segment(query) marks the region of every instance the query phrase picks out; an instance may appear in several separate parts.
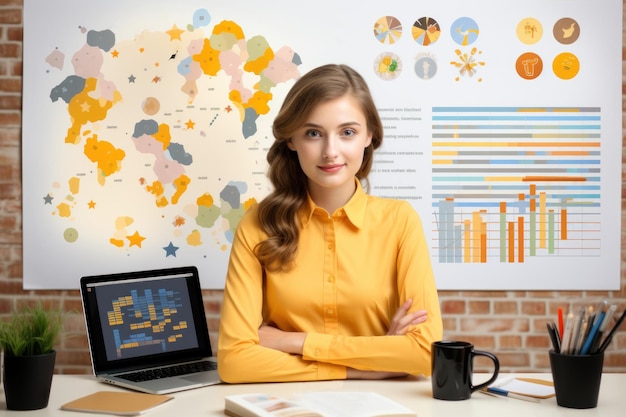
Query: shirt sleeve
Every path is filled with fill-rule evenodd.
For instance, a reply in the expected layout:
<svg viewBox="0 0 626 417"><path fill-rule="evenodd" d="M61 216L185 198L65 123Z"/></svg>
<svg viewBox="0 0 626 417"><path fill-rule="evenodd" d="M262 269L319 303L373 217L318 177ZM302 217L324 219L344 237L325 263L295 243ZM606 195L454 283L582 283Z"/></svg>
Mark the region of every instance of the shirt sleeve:
<svg viewBox="0 0 626 417"><path fill-rule="evenodd" d="M411 311L426 309L429 317L426 322L412 327L405 335L400 336L390 335L348 336L314 333L309 333L306 338L303 351L303 359L322 362L363 370L398 372L429 376L431 372L431 343L442 338L443 328L437 291L427 244L419 216L409 204L405 203L400 206L395 223L398 227L395 233L389 233L397 236L396 243L390 243L389 256L397 255L397 282L400 305L410 297L413 301Z"/></svg>
<svg viewBox="0 0 626 417"><path fill-rule="evenodd" d="M257 220L256 208L251 208L240 221L232 245L221 313L218 343L218 370L223 381L229 383L307 381L337 379L346 379L346 366L321 361L307 360L298 355L293 355L264 347L259 344L258 329L262 323L263 299L263 271L258 260L253 252L254 246L263 239Z"/></svg>

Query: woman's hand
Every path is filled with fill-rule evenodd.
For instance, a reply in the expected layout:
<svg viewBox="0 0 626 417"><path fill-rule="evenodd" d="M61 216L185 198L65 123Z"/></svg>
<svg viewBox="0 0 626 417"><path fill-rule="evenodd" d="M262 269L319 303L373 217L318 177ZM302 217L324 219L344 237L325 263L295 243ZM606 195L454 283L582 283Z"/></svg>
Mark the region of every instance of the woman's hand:
<svg viewBox="0 0 626 417"><path fill-rule="evenodd" d="M287 353L302 355L303 347L306 333L302 332L289 332L283 331L274 327L263 324L258 331L260 345L269 348L281 351Z"/></svg>
<svg viewBox="0 0 626 417"><path fill-rule="evenodd" d="M410 326L422 323L427 320L427 310L420 310L410 313L408 312L412 304L412 299L408 299L403 305L399 307L392 319L387 335L402 335L406 334ZM377 371L364 371L351 368L347 368L346 379L365 379L376 380L403 377L408 375L408 373L399 372Z"/></svg>
<svg viewBox="0 0 626 417"><path fill-rule="evenodd" d="M425 322L427 319L427 310L420 310L410 313L408 311L412 304L412 299L408 299L396 312L393 318L389 329L387 335L405 335L409 326L416 325Z"/></svg>

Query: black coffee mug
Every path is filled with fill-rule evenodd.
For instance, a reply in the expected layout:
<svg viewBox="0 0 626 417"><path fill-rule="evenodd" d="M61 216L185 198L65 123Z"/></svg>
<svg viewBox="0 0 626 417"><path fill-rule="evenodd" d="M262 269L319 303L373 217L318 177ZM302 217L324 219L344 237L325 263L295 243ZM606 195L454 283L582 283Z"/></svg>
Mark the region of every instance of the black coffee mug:
<svg viewBox="0 0 626 417"><path fill-rule="evenodd" d="M432 383L433 398L456 401L469 399L472 392L486 387L491 384L497 379L499 372L499 362L496 356L491 353L474 349L473 345L469 342L444 340L432 343L431 357ZM490 358L494 364L494 372L490 379L478 385L473 385L472 381L473 371L473 359L477 356L484 356Z"/></svg>

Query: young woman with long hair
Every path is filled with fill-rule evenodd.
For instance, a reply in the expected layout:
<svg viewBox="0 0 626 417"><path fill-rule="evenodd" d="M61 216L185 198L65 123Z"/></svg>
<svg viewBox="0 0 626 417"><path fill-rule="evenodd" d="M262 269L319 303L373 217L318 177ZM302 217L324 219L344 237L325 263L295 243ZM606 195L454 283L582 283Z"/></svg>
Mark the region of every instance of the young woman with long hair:
<svg viewBox="0 0 626 417"><path fill-rule="evenodd" d="M427 245L419 215L406 201L374 197L366 193L374 152L382 143L383 127L369 89L361 75L347 65L326 65L314 69L302 76L289 91L273 125L274 142L267 155L272 192L258 204L249 209L239 223L232 246L225 287L218 342L218 369L224 382L262 382L368 378L379 379L411 374L430 374L430 344L443 335L440 308Z"/></svg>

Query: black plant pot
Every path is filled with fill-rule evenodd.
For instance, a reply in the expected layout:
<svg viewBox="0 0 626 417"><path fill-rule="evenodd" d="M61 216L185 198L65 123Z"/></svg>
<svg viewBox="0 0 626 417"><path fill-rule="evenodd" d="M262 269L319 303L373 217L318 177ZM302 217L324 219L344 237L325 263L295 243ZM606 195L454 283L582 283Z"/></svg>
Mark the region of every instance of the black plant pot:
<svg viewBox="0 0 626 417"><path fill-rule="evenodd" d="M4 370L3 379L7 409L12 410L33 410L46 408L48 404L52 379L54 371L56 353L54 350L49 353L40 355L26 356L4 356Z"/></svg>

